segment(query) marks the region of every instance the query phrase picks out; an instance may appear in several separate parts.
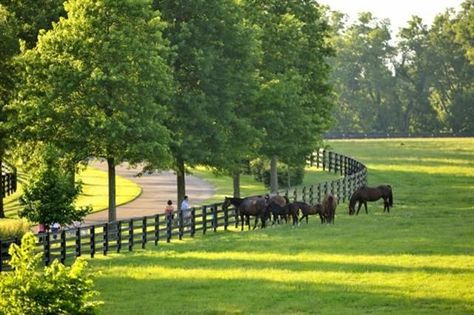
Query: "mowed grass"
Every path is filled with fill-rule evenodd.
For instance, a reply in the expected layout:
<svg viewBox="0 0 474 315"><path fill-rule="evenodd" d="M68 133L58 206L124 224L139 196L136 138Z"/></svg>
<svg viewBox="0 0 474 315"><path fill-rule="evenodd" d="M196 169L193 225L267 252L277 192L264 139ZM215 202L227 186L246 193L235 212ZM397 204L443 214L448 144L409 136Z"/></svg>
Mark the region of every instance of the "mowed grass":
<svg viewBox="0 0 474 315"><path fill-rule="evenodd" d="M77 175L77 179L83 182L83 191L76 202L76 206L91 206L94 212L100 211L106 209L108 206L108 176L106 172L93 167L87 167ZM131 201L136 198L141 194L141 189L137 184L130 180L120 176L116 176L116 198L117 206ZM4 199L5 211L7 218L17 218L20 208L19 199L23 192L24 180L18 183L17 191Z"/></svg>
<svg viewBox="0 0 474 315"><path fill-rule="evenodd" d="M330 141L334 151L355 157L369 166L369 184L389 183L393 186L395 205L390 214L382 214L382 202L369 203L369 215L351 216L347 215L347 202L338 206L335 225L321 225L316 217L311 217L309 223L296 228L284 225L249 232L232 229L167 244L147 245L147 249L123 254L115 254L90 260L92 271L97 272L96 285L105 303L101 311L106 314L335 314L474 314L474 204L473 195L474 173L474 138L462 139L439 139Z"/></svg>

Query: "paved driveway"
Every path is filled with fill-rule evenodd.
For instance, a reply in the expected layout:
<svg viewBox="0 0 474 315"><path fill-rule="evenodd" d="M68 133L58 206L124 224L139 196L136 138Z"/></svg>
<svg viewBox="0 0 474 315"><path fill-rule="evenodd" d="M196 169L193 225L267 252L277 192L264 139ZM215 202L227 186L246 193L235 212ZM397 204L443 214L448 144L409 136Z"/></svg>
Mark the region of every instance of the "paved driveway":
<svg viewBox="0 0 474 315"><path fill-rule="evenodd" d="M116 173L137 183L142 189L142 194L133 201L127 204L117 207L117 219L124 219L134 217L139 217L163 212L166 205L167 200L172 200L176 209L177 190L176 183L176 175L171 171L158 172L151 174L144 175L140 177L134 177L138 173L138 169L130 169L124 164L116 167ZM214 187L207 182L201 179L191 175L186 175L186 193L189 197L191 206L201 203L214 195ZM85 219L85 224L94 224L108 221L108 210L98 212L88 215ZM107 166L105 162L93 162L91 166L107 171Z"/></svg>

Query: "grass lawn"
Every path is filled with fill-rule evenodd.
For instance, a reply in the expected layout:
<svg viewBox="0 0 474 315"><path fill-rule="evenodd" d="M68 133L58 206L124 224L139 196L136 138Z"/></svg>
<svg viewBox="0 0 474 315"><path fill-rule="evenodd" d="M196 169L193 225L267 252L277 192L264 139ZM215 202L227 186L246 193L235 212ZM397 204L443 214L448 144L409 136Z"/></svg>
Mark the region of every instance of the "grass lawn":
<svg viewBox="0 0 474 315"><path fill-rule="evenodd" d="M84 170L76 177L83 182L83 191L76 203L77 206L84 206L91 205L93 208L93 212L101 211L107 208L108 204L108 181L107 172L91 167L88 167ZM135 183L127 179L117 175L116 180L116 198L117 206L128 202L139 196L141 192L141 188ZM20 207L18 200L21 195L24 187L20 181L19 183L17 191L4 199L5 205L5 213L8 218L17 218Z"/></svg>
<svg viewBox="0 0 474 315"><path fill-rule="evenodd" d="M188 313L209 314L306 314L311 313L336 314L474 314L474 138L460 139L413 139L330 141L334 151L355 157L369 167L369 184L390 183L394 188L394 206L390 214L382 214L383 202L369 203L369 215L351 216L347 215L347 204L339 204L335 225L321 225L318 218L312 217L308 225L304 224L297 228L285 225L250 232L222 231L157 246L148 245L147 249L125 254L114 254L90 260L92 271L97 272L96 285L105 303L102 309L103 314L172 314Z"/></svg>

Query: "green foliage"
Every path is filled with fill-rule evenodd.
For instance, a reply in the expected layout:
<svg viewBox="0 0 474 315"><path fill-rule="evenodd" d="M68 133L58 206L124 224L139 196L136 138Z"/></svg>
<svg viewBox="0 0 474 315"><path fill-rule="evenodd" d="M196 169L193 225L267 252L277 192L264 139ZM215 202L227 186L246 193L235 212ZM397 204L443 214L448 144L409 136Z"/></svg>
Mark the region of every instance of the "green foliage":
<svg viewBox="0 0 474 315"><path fill-rule="evenodd" d="M18 37L25 42L27 48L33 48L36 44L41 30L48 30L52 28L53 22L57 22L61 16L64 16L64 8L63 6L64 0L51 0L39 1L17 0L0 0L0 3L6 6L10 12L14 13L18 26L19 31Z"/></svg>
<svg viewBox="0 0 474 315"><path fill-rule="evenodd" d="M26 220L10 219L4 219L0 220L0 239L3 240L18 238L19 239L30 230L30 225Z"/></svg>
<svg viewBox="0 0 474 315"><path fill-rule="evenodd" d="M75 261L71 267L66 267L56 260L49 266L40 271L38 267L41 261L41 254L35 254L36 238L31 232L22 237L21 247L13 243L8 251L11 256L10 266L11 264L13 271L0 273L0 280L0 313L5 315L28 314L96 314L100 303L93 300L98 293L93 290L93 282L91 276L87 272L87 262L80 258Z"/></svg>
<svg viewBox="0 0 474 315"><path fill-rule="evenodd" d="M58 166L58 161L55 150L50 146L47 146L43 152L44 164L35 171L31 176L30 181L24 189L23 195L20 198L20 203L23 207L18 216L26 218L32 222L51 224L55 222L62 224L70 224L74 221L82 221L83 217L92 210L90 207L83 207L76 209L74 204L81 190L81 184L73 185L68 174Z"/></svg>

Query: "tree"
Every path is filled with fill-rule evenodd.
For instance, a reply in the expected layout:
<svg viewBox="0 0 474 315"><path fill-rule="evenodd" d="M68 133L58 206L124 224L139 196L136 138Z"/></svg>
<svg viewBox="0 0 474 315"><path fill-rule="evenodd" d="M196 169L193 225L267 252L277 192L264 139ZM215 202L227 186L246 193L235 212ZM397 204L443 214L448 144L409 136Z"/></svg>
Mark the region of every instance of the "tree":
<svg viewBox="0 0 474 315"><path fill-rule="evenodd" d="M474 96L474 64L470 63L466 56L466 51L464 46L456 41L456 31L460 18L454 14L454 10L448 10L436 17L428 35L431 54L430 61L430 69L433 76L433 80L431 85L430 102L437 112L440 121L444 124L446 131L455 132L473 132L474 128L472 122L474 118L474 110L472 105L472 101ZM466 16L461 12L461 17Z"/></svg>
<svg viewBox="0 0 474 315"><path fill-rule="evenodd" d="M471 65L474 64L474 0L465 0L461 5L462 9L458 16L458 20L455 27L456 31L456 41L464 47L466 58L470 61Z"/></svg>
<svg viewBox="0 0 474 315"><path fill-rule="evenodd" d="M50 225L55 222L62 224L70 224L76 221L82 221L84 217L92 210L90 207L75 208L74 204L81 191L81 185L72 185L69 180L68 175L60 166L58 162L58 157L55 148L49 145L44 147L42 152L43 164L30 174L31 179L24 189L23 195L20 198L20 203L24 208L19 212L19 216L27 219L32 222L46 224Z"/></svg>
<svg viewBox="0 0 474 315"><path fill-rule="evenodd" d="M162 37L163 23L147 1L121 0L80 1L71 0L65 3L67 18L62 18L50 31L42 33L35 48L24 52L20 62L23 66L22 88L14 107L17 111L17 119L26 132L31 132L35 138L54 141L57 146L75 156L89 155L106 159L108 164L109 184L109 221L116 220L115 189L115 166L124 161L134 164L145 161L156 166L166 166L169 162L168 142L169 133L163 122L168 117L165 105L170 89L171 75L166 60L168 52L167 43Z"/></svg>
<svg viewBox="0 0 474 315"><path fill-rule="evenodd" d="M10 12L13 13L18 23L18 37L25 42L27 48L33 48L36 44L40 30L48 30L52 28L53 22L57 22L61 16L65 15L64 7L63 6L64 0L46 0L40 1L18 0L0 0L0 3L7 7Z"/></svg>
<svg viewBox="0 0 474 315"><path fill-rule="evenodd" d="M430 89L431 83L433 79L431 65L431 50L428 39L428 28L419 17L413 16L406 27L400 30L398 46L399 61L395 63L395 70L397 82L398 105L395 110L398 114L398 131L405 133L433 132L440 128L436 113L429 101Z"/></svg>
<svg viewBox="0 0 474 315"><path fill-rule="evenodd" d="M396 128L396 122L392 121L393 88L395 80L390 69L391 61L395 54L395 50L390 43L389 21L375 19L370 12L360 13L358 20L343 31L340 39L335 41L336 45L336 56L332 61L332 80L339 98L338 108L336 114L338 124L335 129L344 132L387 132Z"/></svg>
<svg viewBox="0 0 474 315"><path fill-rule="evenodd" d="M173 141L170 147L174 158L174 168L177 174L178 205L180 205L185 193L185 166L191 167L199 164L221 169L231 169L236 161L240 162L244 153L236 149L246 146L238 143L236 137L248 132L243 130L251 130L249 122L237 115L241 111L246 112L247 101L254 78L251 57L254 47L251 30L243 24L243 20L236 2L232 0L217 1L199 0L194 1L176 0L155 1L155 8L159 10L169 25L164 34L174 48L175 54L170 62L175 75L175 93L172 103L171 117L167 124L173 132Z"/></svg>
<svg viewBox="0 0 474 315"><path fill-rule="evenodd" d="M17 36L16 22L13 16L4 6L0 4L0 41L2 44L0 51L0 173L2 170L2 166L6 150L10 144L9 130L8 130L7 126L10 116L11 116L6 106L10 101L13 94L15 77L14 69L12 61L14 56L19 52L19 46ZM3 206L3 193L0 191L0 219L5 217Z"/></svg>
<svg viewBox="0 0 474 315"><path fill-rule="evenodd" d="M258 110L256 124L263 129L263 139L260 154L271 160L271 191L275 193L278 188L277 171L277 163L278 159L290 165L300 165L305 163L305 159L317 146L321 140L321 135L329 126L331 121L330 114L332 104L330 99L331 91L328 81L329 69L326 59L333 52L328 45L329 27L322 17L320 7L313 1L282 1L272 0L258 1L250 0L245 2L250 22L260 28L263 57L259 67L261 79L260 86L260 94L257 100Z"/></svg>

